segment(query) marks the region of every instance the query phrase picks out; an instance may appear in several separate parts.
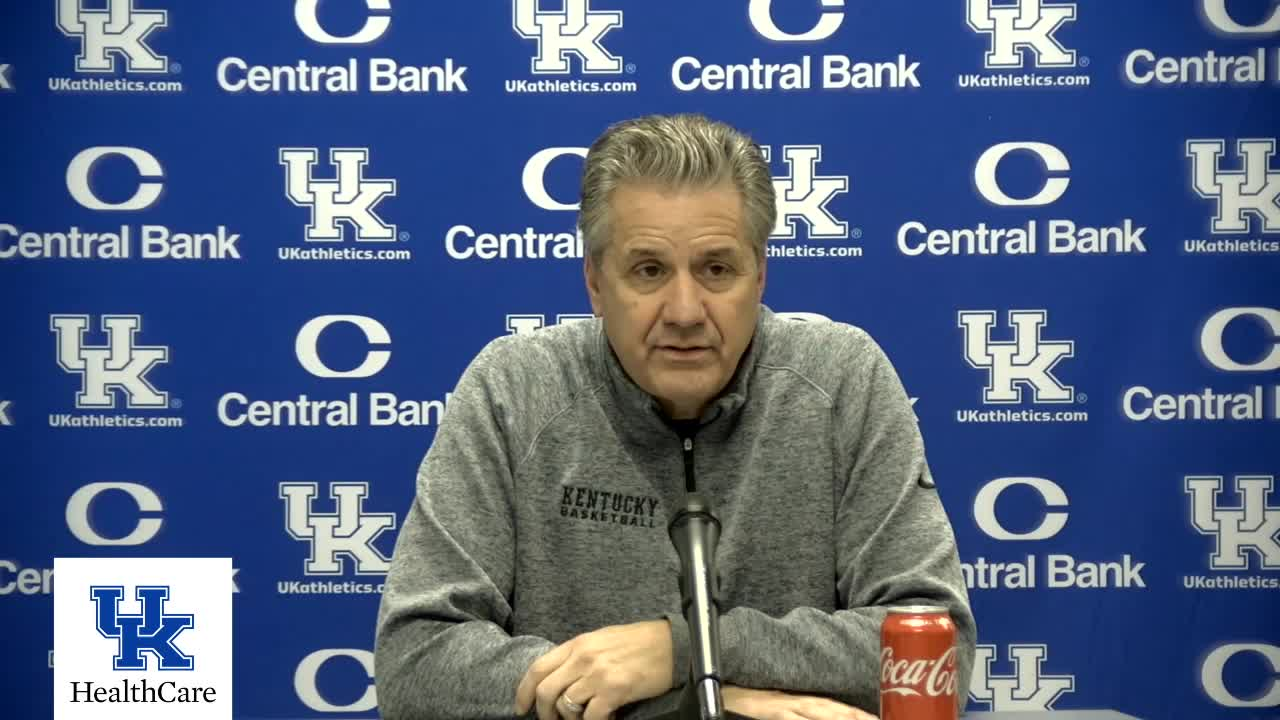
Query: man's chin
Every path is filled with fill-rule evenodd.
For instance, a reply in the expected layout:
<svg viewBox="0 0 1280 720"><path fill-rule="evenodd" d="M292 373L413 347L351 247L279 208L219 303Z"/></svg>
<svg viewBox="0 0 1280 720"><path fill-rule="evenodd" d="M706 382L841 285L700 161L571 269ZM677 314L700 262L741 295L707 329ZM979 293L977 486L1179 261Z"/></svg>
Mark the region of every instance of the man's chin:
<svg viewBox="0 0 1280 720"><path fill-rule="evenodd" d="M707 380L698 382L659 382L657 396L664 399L676 407L703 407L715 394L715 389L712 382Z"/></svg>

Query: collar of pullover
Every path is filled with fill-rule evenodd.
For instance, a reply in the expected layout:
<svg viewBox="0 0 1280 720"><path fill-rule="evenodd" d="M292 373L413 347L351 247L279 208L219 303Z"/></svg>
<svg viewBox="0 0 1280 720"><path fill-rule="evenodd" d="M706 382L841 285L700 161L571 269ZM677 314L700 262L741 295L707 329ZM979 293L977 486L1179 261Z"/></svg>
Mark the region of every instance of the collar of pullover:
<svg viewBox="0 0 1280 720"><path fill-rule="evenodd" d="M596 354L604 368L609 391L616 399L619 407L628 415L641 417L648 425L656 424L674 429L657 399L637 385L625 371L608 341L602 322L597 338ZM722 416L727 416L738 411L745 404L750 380L766 341L765 322L774 313L762 303L753 336L733 375L723 391L706 407L700 419L700 424L704 425Z"/></svg>

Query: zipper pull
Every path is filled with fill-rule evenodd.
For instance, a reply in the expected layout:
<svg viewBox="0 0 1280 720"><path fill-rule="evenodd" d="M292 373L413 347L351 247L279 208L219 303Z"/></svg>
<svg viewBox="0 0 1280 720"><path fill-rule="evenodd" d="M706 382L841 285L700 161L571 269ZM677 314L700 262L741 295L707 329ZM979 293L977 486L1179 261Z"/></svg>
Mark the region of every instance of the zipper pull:
<svg viewBox="0 0 1280 720"><path fill-rule="evenodd" d="M691 438L685 438L683 442L683 449L687 452L692 451L693 447L693 442Z"/></svg>

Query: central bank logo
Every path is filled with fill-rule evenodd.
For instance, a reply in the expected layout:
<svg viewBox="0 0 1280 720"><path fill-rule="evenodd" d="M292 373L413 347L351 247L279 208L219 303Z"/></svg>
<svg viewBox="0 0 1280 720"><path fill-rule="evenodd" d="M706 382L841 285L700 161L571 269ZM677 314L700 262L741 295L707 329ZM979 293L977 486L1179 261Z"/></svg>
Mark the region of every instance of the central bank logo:
<svg viewBox="0 0 1280 720"><path fill-rule="evenodd" d="M970 683L969 696L975 702L987 703L992 711L1046 711L1054 709L1054 704L1065 694L1075 690L1075 675L1048 675L1043 671L1048 652L1047 645L1027 644L1013 644L1008 647L1008 659L1012 662L1014 672L1010 675L995 675L991 669L997 654L997 645L976 645L972 679Z"/></svg>
<svg viewBox="0 0 1280 720"><path fill-rule="evenodd" d="M1024 67L1024 50L1029 51L1035 68L1067 68L1076 66L1076 54L1074 50L1068 50L1056 39L1055 34L1065 23L1076 19L1077 8L1075 2L1049 3L1039 0L1019 0L1013 5L993 6L992 0L967 0L967 23L974 32L989 34L991 43L990 49L984 56L984 67L989 70L1020 69Z"/></svg>
<svg viewBox="0 0 1280 720"><path fill-rule="evenodd" d="M1148 230L1131 217L1125 217L1117 224L1078 223L1075 219L1056 217L1043 218L1031 216L1016 224L1006 222L1007 214L1001 214L999 222L984 220L966 227L932 228L919 220L911 220L899 226L897 237L898 250L906 256L958 256L995 257L1005 255L1038 255L1052 257L1071 255L1116 255L1148 252L1143 235ZM1071 184L1071 163L1063 150L1049 143L1032 141L997 142L982 152L974 163L973 186L978 196L990 205L1000 208L1036 208L1051 205L1063 197ZM1007 158L1018 155L1033 157L1041 167L1040 179L1020 183L1000 182L1001 169Z"/></svg>
<svg viewBox="0 0 1280 720"><path fill-rule="evenodd" d="M62 213L63 221L72 216L74 223L48 230L0 222L0 237L7 235L14 239L10 242L0 241L0 259L44 260L51 259L89 260L166 260L170 261L239 260L241 256L238 245L242 235L221 224L209 231L158 224L141 219L136 224L116 218L103 230L95 226L104 219L94 215L83 225L78 222L83 213ZM71 198L82 207L96 213L144 212L156 205L165 191L165 169L155 155L139 147L105 145L88 147L76 153L66 165L65 186ZM116 185L113 175L124 178Z"/></svg>
<svg viewBox="0 0 1280 720"><path fill-rule="evenodd" d="M216 76L219 87L228 93L286 93L356 95L366 92L374 94L411 94L468 92L466 77L467 68L448 58L437 64L422 64L418 58L408 63L401 58L381 56L365 58L357 54L338 57L340 49L332 46L366 46L377 42L385 36L392 24L391 0L362 0L366 13L361 17L357 29L341 35L331 27L321 23L319 9L322 0L294 0L294 21L299 31L314 43L328 47L329 52L322 58L298 58L287 64L259 64L238 56L224 57L216 66ZM351 5L357 5L357 0L345 0Z"/></svg>
<svg viewBox="0 0 1280 720"><path fill-rule="evenodd" d="M146 544L160 532L164 525L163 511L164 507L160 497L149 487L136 483L114 482L95 482L83 486L74 492L68 500L65 511L65 517L69 531L80 541L90 546L136 546ZM122 492L128 495L140 513L150 514L139 518L128 533L118 537L105 537L92 521L94 504L101 495L110 491Z"/></svg>
<svg viewBox="0 0 1280 720"><path fill-rule="evenodd" d="M462 223L451 226L444 236L445 251L454 260L559 259L581 260L584 255L582 238L576 227L572 216L563 214L578 210L577 183L588 148L581 146L553 146L539 149L528 158L521 171L521 185L528 202L541 210L562 214L558 217L542 217L537 227L530 225L501 228L484 228Z"/></svg>
<svg viewBox="0 0 1280 720"><path fill-rule="evenodd" d="M366 44L378 40L390 28L391 18L388 14L391 9L391 0L364 0L366 6L371 12L360 29L350 35L338 36L331 34L320 24L317 11L321 0L296 0L294 10L295 20L299 28L309 39L322 44ZM372 14L373 10L383 14Z"/></svg>
<svg viewBox="0 0 1280 720"><path fill-rule="evenodd" d="M96 146L80 151L69 163L66 174L67 189L75 201L87 209L102 211L133 211L147 209L155 203L163 191L164 169L154 155L140 148L119 146ZM103 201L93 189L90 180L96 165L104 159L117 156L126 158L134 167L140 179L136 190L128 199L114 203Z"/></svg>
<svg viewBox="0 0 1280 720"><path fill-rule="evenodd" d="M537 41L537 52L531 62L531 72L535 75L566 75L572 71L570 57L576 57L582 74L620 74L623 70L623 59L610 53L600 42L610 30L624 26L622 11L591 10L589 0L562 0L559 10L545 10L539 6L548 0L513 0L513 28L522 39Z"/></svg>
<svg viewBox="0 0 1280 720"><path fill-rule="evenodd" d="M319 338L326 329L336 324L344 323L353 325L359 329L370 345L391 346L391 336L385 326L374 318L356 315L325 315L312 318L301 327L295 339L295 353L301 366L314 376L324 378L361 378L372 377L382 371L390 360L391 354L390 349L370 350L358 366L349 370L334 370L320 358L318 351Z"/></svg>
<svg viewBox="0 0 1280 720"><path fill-rule="evenodd" d="M115 409L118 397L123 396L128 409L165 409L169 407L168 393L157 390L145 377L158 364L168 362L169 350L168 346L146 346L137 344L137 336L143 327L140 315L102 315L101 328L108 338L105 346L88 345L84 339L92 317L88 315L53 315L50 320L51 330L55 333L57 363L65 372L81 375L81 390L76 394L76 409Z"/></svg>
<svg viewBox="0 0 1280 720"><path fill-rule="evenodd" d="M309 242L342 242L345 234L339 222L354 230L356 242L391 242L397 239L396 226L385 223L374 210L383 198L396 195L397 180L365 178L365 169L369 159L369 150L365 148L332 148L329 153L329 161L336 171L332 179L317 178L313 172L318 159L318 148L281 148L279 161L285 168L285 193L293 205L310 209L310 221L306 228L305 239Z"/></svg>
<svg viewBox="0 0 1280 720"><path fill-rule="evenodd" d="M1062 197L1070 185L1070 178L1067 174L1071 169L1069 160L1063 151L1051 144L1039 142L1007 142L994 145L984 151L975 164L974 179L976 189L985 200L996 206L1040 206L1052 204ZM1047 176L1040 190L1034 195L1024 198L1014 198L1007 194L998 182L997 174L1001 161L1012 152L1027 151L1033 153L1044 166Z"/></svg>
<svg viewBox="0 0 1280 720"><path fill-rule="evenodd" d="M1127 419L1138 421L1280 421L1280 384L1267 385L1265 377L1253 379L1258 374L1280 370L1280 309L1261 306L1224 307L1212 313L1200 324L1196 337L1200 359L1207 366L1219 372L1218 378L1235 386L1230 388L1205 386L1168 392L1142 385L1127 387L1120 403ZM1238 380L1253 380L1253 385L1243 386Z"/></svg>
<svg viewBox="0 0 1280 720"><path fill-rule="evenodd" d="M305 574L309 576L341 575L347 572L346 561L351 561L355 575L383 575L390 570L390 560L373 543L383 532L396 528L397 520L394 513L372 513L364 511L364 501L369 492L369 483L334 482L329 485L329 497L334 503L332 512L321 512L312 508L319 491L318 483L280 483L279 495L285 502L286 529L291 538L309 543L311 553L305 564Z"/></svg>
<svg viewBox="0 0 1280 720"><path fill-rule="evenodd" d="M1246 25L1237 21L1227 8L1228 0L1203 0L1199 5L1204 18L1212 27L1221 32L1230 35L1240 35L1253 36L1280 33L1280 2L1272 1L1274 7L1268 16L1255 25Z"/></svg>
<svg viewBox="0 0 1280 720"><path fill-rule="evenodd" d="M1189 476L1185 478L1185 490L1191 497L1191 524L1199 534L1214 537L1215 547L1210 557L1210 567L1214 570L1249 570L1252 563L1262 570L1280 570L1280 505L1268 501L1276 500L1274 475L1241 475L1234 478L1235 489L1240 498L1240 504L1228 505L1222 501L1223 476ZM1257 562L1251 563L1250 556Z"/></svg>
<svg viewBox="0 0 1280 720"><path fill-rule="evenodd" d="M1240 41L1250 38L1263 38L1280 33L1280 2L1274 0L1195 0L1201 21L1210 34L1235 43L1224 47L1198 48L1187 54L1168 54L1150 46L1136 48L1126 54L1122 69L1124 79L1134 87L1174 87L1195 88L1226 87L1239 88L1273 86L1277 83L1276 69L1280 67L1280 47L1268 47L1260 43L1248 48ZM1257 24L1242 24L1237 18L1258 18ZM1235 9L1235 16L1227 9L1229 5ZM1239 8L1251 8L1241 13Z"/></svg>
<svg viewBox="0 0 1280 720"><path fill-rule="evenodd" d="M168 58L156 53L145 41L154 30L167 27L167 10L141 10L135 7L136 0L107 0L105 9L84 9L84 0L57 0L56 25L65 36L80 39L81 48L76 58L76 72L99 73L111 73L117 70L116 59L123 59L124 71L132 73L168 73Z"/></svg>
<svg viewBox="0 0 1280 720"><path fill-rule="evenodd" d="M64 516L67 528L73 537L86 545L98 547L127 547L144 545L154 539L161 531L165 523L163 501L153 490L141 484L121 482L91 482L75 490L67 500ZM4 568L16 576L13 582L0 582L0 597L16 592L22 595L52 594L54 571L50 568L29 567L21 568L13 562L0 560L0 568ZM100 523L95 524L94 518L102 518L101 513L108 512L117 517L124 517L132 512L121 512L116 505L109 511L97 506L100 496L122 494L128 497L136 510L138 517L122 526L130 529L122 531L118 529L105 535Z"/></svg>
<svg viewBox="0 0 1280 720"><path fill-rule="evenodd" d="M1249 218L1256 219L1263 233L1280 233L1280 168L1272 167L1276 151L1276 140L1271 138L1238 139L1235 146L1235 162L1224 158L1226 143L1224 139L1199 139L1186 141L1186 154L1191 162L1191 186L1199 197L1216 201L1216 210L1209 228L1213 234L1241 234L1250 232Z"/></svg>
<svg viewBox="0 0 1280 720"><path fill-rule="evenodd" d="M194 627L194 615L167 613L165 607L170 591L169 586L140 586L136 588L136 598L141 604L142 612L136 615L123 614L119 610L119 604L124 595L124 586L90 586L90 594L96 606L96 629L103 637L118 640L118 652L113 659L113 670L150 670L147 655L157 660L157 670L194 670L194 658L182 652L175 644L176 637L185 630Z"/></svg>
<svg viewBox="0 0 1280 720"><path fill-rule="evenodd" d="M1019 552L1015 558L977 556L970 562L962 562L961 567L966 586L971 590L995 589L1008 590L1045 588L1052 589L1143 589L1147 587L1143 574L1146 564L1125 553L1115 560L1101 561L1082 559L1067 553L1036 554ZM1033 477L1003 477L989 481L976 494L973 505L974 522L989 537L1000 542L999 548L1006 542L1034 542L1053 539L1067 527L1070 503L1065 489L1050 479ZM1031 528L1020 532L1028 517L1035 517L1038 511L1039 517ZM1007 500L1001 505L1001 496L1015 487L1015 500ZM1030 488L1038 498L1028 501L1026 490L1020 488ZM1011 506L1015 511L1012 527L1007 523ZM1004 508L1006 522L1001 521L997 506Z"/></svg>
<svg viewBox="0 0 1280 720"><path fill-rule="evenodd" d="M769 239L789 240L798 238L797 230L801 223L808 229L808 238L825 240L848 239L849 225L831 214L828 205L834 197L849 191L849 175L818 175L817 165L822 159L823 150L821 145L787 145L782 148L782 160L787 168L787 175L774 175L773 183L776 196L777 220ZM767 162L771 160L771 147L761 145L761 152Z"/></svg>
<svg viewBox="0 0 1280 720"><path fill-rule="evenodd" d="M224 426L251 428L282 427L418 427L440 424L452 393L433 400L403 399L394 392L385 390L362 392L363 384L350 381L378 376L392 359L391 335L386 326L372 317L349 314L335 314L312 317L300 327L293 345L295 356L301 368L316 378L340 381L325 387L345 386L348 391L337 396L304 392L286 399L257 399L238 391L223 392L217 403L217 417ZM321 346L345 346L348 350L337 355L348 360L335 362L332 354L327 361L321 354ZM330 334L346 340L341 343L321 339ZM348 362L352 357L359 358L355 363Z"/></svg>
<svg viewBox="0 0 1280 720"><path fill-rule="evenodd" d="M921 87L920 61L912 61L906 53L897 53L896 58L879 60L847 55L842 52L809 53L804 45L821 45L830 41L844 24L846 0L825 0L802 2L776 2L772 0L748 0L747 14L751 28L767 41L784 45L778 50L792 50L795 54L778 62L765 62L758 55L726 63L709 61L691 54L678 57L671 66L670 76L673 87L680 92L704 91L708 92L839 91L894 90ZM789 16L796 7L803 7L804 19L796 20ZM774 13L779 7L786 5L788 10ZM836 50L836 43L827 46Z"/></svg>
<svg viewBox="0 0 1280 720"><path fill-rule="evenodd" d="M1201 686L1206 695L1214 702L1224 707L1241 708L1269 708L1280 707L1280 646L1259 642L1226 643L1216 647L1204 656L1200 671ZM1257 655L1269 668L1269 673L1264 678L1260 690L1256 692L1242 692L1239 681L1232 682L1229 687L1226 678L1226 667L1234 657L1243 654Z"/></svg>
<svg viewBox="0 0 1280 720"><path fill-rule="evenodd" d="M962 311L958 312L959 326L964 332L964 350L966 362L975 369L986 370L988 378L982 401L987 404L1015 404L1023 402L1023 391L1029 389L1034 403L1070 403L1075 401L1074 387L1063 384L1052 371L1060 361L1074 356L1074 341L1047 340L1042 336L1047 323L1047 310L1013 310L1008 313L1008 322L1013 331L1013 339L1000 341L992 339L997 316L995 311Z"/></svg>
<svg viewBox="0 0 1280 720"><path fill-rule="evenodd" d="M984 485L975 498L974 517L978 527L991 538L1003 541L1032 541L1049 539L1055 536L1065 528L1070 514L1065 510L1069 505L1068 497L1059 484L1045 478L1023 477L1008 477L996 479ZM1010 531L1000 522L995 511L997 502L1004 491L1013 486L1025 486L1034 489L1040 496L1046 508L1063 508L1063 511L1046 511L1038 526L1026 532L1018 533Z"/></svg>
<svg viewBox="0 0 1280 720"><path fill-rule="evenodd" d="M294 687L297 697L306 707L316 712L333 713L367 713L377 709L377 698L374 680L374 653L365 649L335 648L314 651L303 658L295 670ZM332 688L333 674L324 673L330 684L323 693L319 689L321 670L333 658L345 658L356 662L367 680L359 696L349 703L341 704L333 699L336 693Z"/></svg>
<svg viewBox="0 0 1280 720"><path fill-rule="evenodd" d="M1204 360L1217 369L1228 372L1268 372L1280 370L1280 309L1263 307L1228 307L1213 313L1201 327L1199 339L1201 353ZM1261 353L1256 355L1253 362L1243 362L1247 358L1235 357L1226 350L1225 338L1229 327L1244 317L1258 322L1270 335L1270 347L1263 346Z"/></svg>
<svg viewBox="0 0 1280 720"><path fill-rule="evenodd" d="M103 230L95 226L104 219L92 215L86 224L63 225L52 230L28 228L6 223L0 224L0 234L14 237L13 243L0 243L0 259L44 260L49 259L90 260L166 260L171 261L240 260L240 234L221 224L207 231L185 227L175 227L140 219L136 225L116 218ZM139 147L105 145L88 147L76 153L66 165L65 187L72 199L86 210L105 213L140 212L154 207L165 192L165 169L155 155ZM116 177L125 176L118 185L102 179L104 174L111 178L113 171ZM83 213L63 213L76 221ZM115 169L102 172L104 166Z"/></svg>
<svg viewBox="0 0 1280 720"><path fill-rule="evenodd" d="M789 33L779 28L773 19L772 12L773 0L750 0L748 7L748 16L752 26L758 33L767 39L776 42L811 42L823 40L833 35L843 22L845 0L820 0L821 13L815 25L808 31L801 33Z"/></svg>
<svg viewBox="0 0 1280 720"><path fill-rule="evenodd" d="M555 211L576 211L580 208L577 199L573 198L566 202L555 199L547 189L546 180L547 171L553 162L562 157L576 157L585 159L588 151L587 147L549 147L538 151L531 156L523 168L521 177L522 187L529 201L541 209Z"/></svg>

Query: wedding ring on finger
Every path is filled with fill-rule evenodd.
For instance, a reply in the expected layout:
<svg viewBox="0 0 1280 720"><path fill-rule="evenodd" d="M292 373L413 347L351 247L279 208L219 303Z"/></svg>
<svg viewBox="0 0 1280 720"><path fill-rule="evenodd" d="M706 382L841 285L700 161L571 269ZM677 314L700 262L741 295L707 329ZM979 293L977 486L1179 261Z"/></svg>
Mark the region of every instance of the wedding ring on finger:
<svg viewBox="0 0 1280 720"><path fill-rule="evenodd" d="M562 694L559 698L559 702L564 709L573 715L581 715L585 709L585 705L573 702L566 694Z"/></svg>

